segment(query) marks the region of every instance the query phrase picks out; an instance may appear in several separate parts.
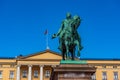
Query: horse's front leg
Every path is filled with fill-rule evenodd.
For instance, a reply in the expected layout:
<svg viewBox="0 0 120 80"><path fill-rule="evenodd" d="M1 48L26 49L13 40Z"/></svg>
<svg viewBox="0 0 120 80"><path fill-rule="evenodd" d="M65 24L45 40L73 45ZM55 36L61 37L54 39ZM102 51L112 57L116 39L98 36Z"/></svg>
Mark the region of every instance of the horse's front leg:
<svg viewBox="0 0 120 80"><path fill-rule="evenodd" d="M77 56L80 56L80 52L81 48L80 44L78 40L77 39L74 43L78 46L78 51Z"/></svg>
<svg viewBox="0 0 120 80"><path fill-rule="evenodd" d="M69 48L68 43L69 42L65 41L66 53L66 57L67 59L69 57L68 52L69 54Z"/></svg>
<svg viewBox="0 0 120 80"><path fill-rule="evenodd" d="M62 49L62 60L65 60L65 53L66 53L65 49Z"/></svg>
<svg viewBox="0 0 120 80"><path fill-rule="evenodd" d="M74 48L72 49L71 50L71 54L72 60L74 60L75 54L75 48Z"/></svg>
<svg viewBox="0 0 120 80"><path fill-rule="evenodd" d="M65 60L65 52L63 52L62 55L62 59Z"/></svg>

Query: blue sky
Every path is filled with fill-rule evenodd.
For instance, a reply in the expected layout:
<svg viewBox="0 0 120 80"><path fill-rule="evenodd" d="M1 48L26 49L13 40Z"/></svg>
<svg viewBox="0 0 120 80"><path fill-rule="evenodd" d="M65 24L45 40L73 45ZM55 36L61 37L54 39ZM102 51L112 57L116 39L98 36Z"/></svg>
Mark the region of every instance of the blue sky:
<svg viewBox="0 0 120 80"><path fill-rule="evenodd" d="M57 52L61 52L57 49L59 43L58 42L58 38L57 38L53 40L51 39L51 35L57 32L63 19L65 19L66 12L70 12L73 16L77 14L78 15L83 19L79 28L78 31L82 39L82 44L84 48L81 52L81 58L120 58L120 1L118 0L0 0L0 56L3 57L14 57L19 55L20 54L27 55L38 52L43 51L46 49L46 44L44 32L47 28L48 29L49 43L50 50Z"/></svg>

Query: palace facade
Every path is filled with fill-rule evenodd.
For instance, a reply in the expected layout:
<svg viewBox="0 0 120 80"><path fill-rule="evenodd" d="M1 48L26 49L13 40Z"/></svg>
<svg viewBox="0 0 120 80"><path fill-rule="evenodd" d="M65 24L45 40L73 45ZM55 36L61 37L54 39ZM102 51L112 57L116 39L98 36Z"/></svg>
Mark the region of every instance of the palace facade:
<svg viewBox="0 0 120 80"><path fill-rule="evenodd" d="M26 56L19 56L15 58L0 58L0 80L50 80L50 76L52 71L52 67L56 67L56 66L60 65L60 60L61 62L62 57L61 55L53 51L49 50L47 50L37 53ZM96 73L92 75L91 79L94 80L120 80L120 60L116 59L81 59L85 61L87 61L85 62L89 65L95 66L96 68Z"/></svg>

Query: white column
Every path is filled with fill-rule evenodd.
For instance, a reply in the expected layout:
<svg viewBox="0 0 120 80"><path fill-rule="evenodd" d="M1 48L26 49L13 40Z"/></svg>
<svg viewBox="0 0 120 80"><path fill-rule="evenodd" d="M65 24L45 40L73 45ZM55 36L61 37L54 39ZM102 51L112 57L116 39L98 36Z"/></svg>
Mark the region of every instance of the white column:
<svg viewBox="0 0 120 80"><path fill-rule="evenodd" d="M40 66L40 80L43 80L43 66Z"/></svg>
<svg viewBox="0 0 120 80"><path fill-rule="evenodd" d="M18 65L17 68L17 76L16 80L20 80L20 65Z"/></svg>
<svg viewBox="0 0 120 80"><path fill-rule="evenodd" d="M28 80L32 80L32 66L31 65L27 66L29 67L28 70Z"/></svg>

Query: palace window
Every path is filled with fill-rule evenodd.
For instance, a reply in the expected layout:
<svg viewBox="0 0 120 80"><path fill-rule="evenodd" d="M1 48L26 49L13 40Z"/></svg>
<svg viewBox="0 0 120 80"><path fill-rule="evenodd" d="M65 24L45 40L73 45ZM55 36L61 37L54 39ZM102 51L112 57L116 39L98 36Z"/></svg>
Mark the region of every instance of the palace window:
<svg viewBox="0 0 120 80"><path fill-rule="evenodd" d="M10 67L14 67L14 65L10 65Z"/></svg>
<svg viewBox="0 0 120 80"><path fill-rule="evenodd" d="M2 67L2 64L0 64L0 67Z"/></svg>
<svg viewBox="0 0 120 80"><path fill-rule="evenodd" d="M107 80L107 73L106 72L102 72L102 80Z"/></svg>
<svg viewBox="0 0 120 80"><path fill-rule="evenodd" d="M114 80L118 80L118 72L114 72Z"/></svg>
<svg viewBox="0 0 120 80"><path fill-rule="evenodd" d="M22 75L23 78L27 78L27 70L23 70Z"/></svg>
<svg viewBox="0 0 120 80"><path fill-rule="evenodd" d="M34 78L38 78L38 70L34 70Z"/></svg>
<svg viewBox="0 0 120 80"><path fill-rule="evenodd" d="M113 65L113 68L117 68L116 64L114 67Z"/></svg>
<svg viewBox="0 0 120 80"><path fill-rule="evenodd" d="M2 71L0 71L0 80L2 77Z"/></svg>
<svg viewBox="0 0 120 80"><path fill-rule="evenodd" d="M9 76L10 78L14 78L14 71L10 71L10 75Z"/></svg>
<svg viewBox="0 0 120 80"><path fill-rule="evenodd" d="M103 64L102 68L106 68L105 64L104 66Z"/></svg>
<svg viewBox="0 0 120 80"><path fill-rule="evenodd" d="M92 80L96 80L96 76L95 73L91 76Z"/></svg>
<svg viewBox="0 0 120 80"><path fill-rule="evenodd" d="M50 70L46 70L45 73L45 77L48 78L50 77Z"/></svg>

